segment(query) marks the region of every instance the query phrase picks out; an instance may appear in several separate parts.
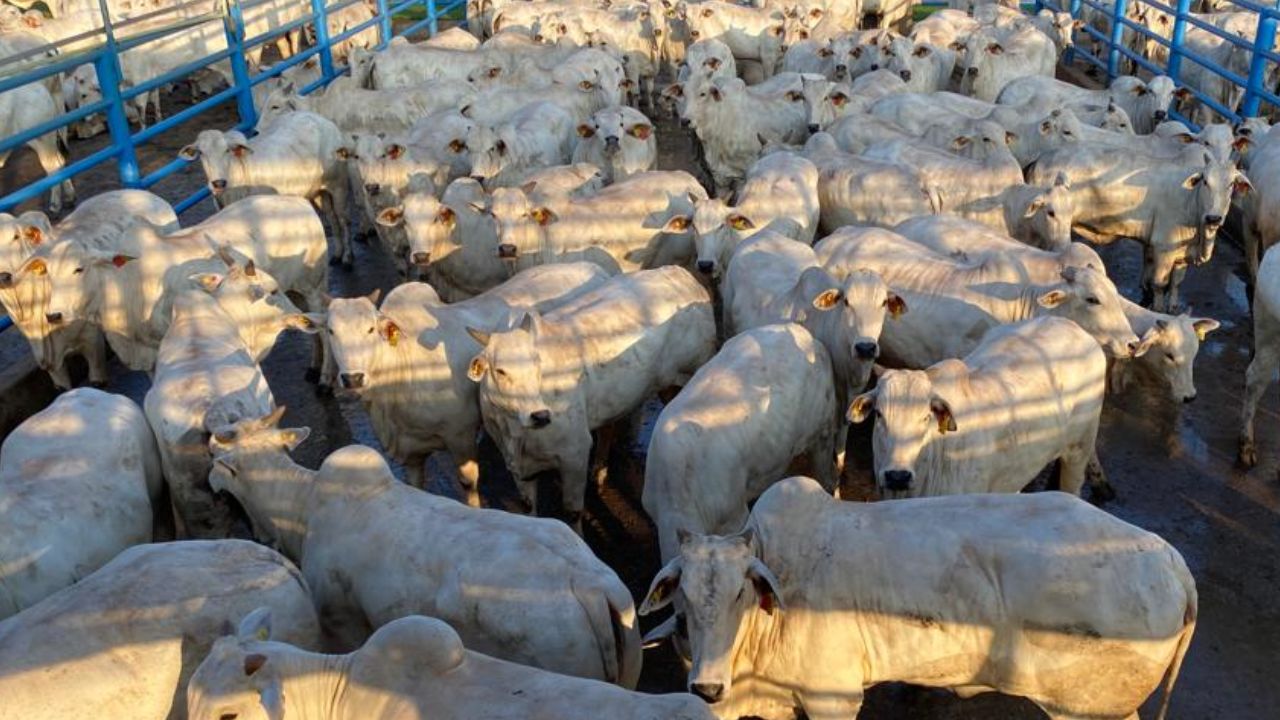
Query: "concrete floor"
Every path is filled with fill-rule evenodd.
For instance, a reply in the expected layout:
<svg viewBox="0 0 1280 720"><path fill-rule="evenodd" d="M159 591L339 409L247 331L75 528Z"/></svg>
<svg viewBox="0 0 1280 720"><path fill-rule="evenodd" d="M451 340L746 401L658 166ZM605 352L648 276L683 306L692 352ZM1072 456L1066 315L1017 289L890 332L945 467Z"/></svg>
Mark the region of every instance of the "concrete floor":
<svg viewBox="0 0 1280 720"><path fill-rule="evenodd" d="M1237 422L1244 372L1250 353L1251 329L1238 248L1221 241L1212 264L1190 271L1184 295L1197 314L1220 319L1223 328L1210 335L1199 356L1197 371L1198 400L1189 406L1171 405L1162 389L1138 382L1108 401L1098 451L1119 497L1106 508L1117 516L1165 537L1181 550L1196 577L1201 597L1198 632L1179 679L1170 717L1194 719L1271 720L1280 706L1280 684L1273 680L1280 649L1280 483L1277 478L1280 438L1275 431L1280 399L1272 387L1257 418L1261 466L1247 474L1234 467ZM610 483L600 493L590 489L585 531L591 547L620 574L638 599L659 566L652 529L640 506L644 433L629 450L613 457ZM278 403L288 406L285 425L311 427L311 436L297 451L299 461L314 468L333 449L355 442L378 447L364 412L357 402L318 397L302 377L310 352L306 337L287 333L263 365ZM885 685L872 691L860 716L863 720L1044 717L1031 703L990 693L964 702L944 692ZM334 270L330 284L334 296L356 296L397 282L389 260L375 246L358 245L355 271ZM1137 244L1126 243L1103 250L1110 273L1125 294L1136 299L1141 256ZM670 691L682 689L681 669L666 649L647 652L642 690ZM660 169L689 169L690 137L670 122L659 123ZM501 507L515 492L491 444L483 461L485 499ZM198 130L194 125L165 135L141 153L147 169L170 159ZM157 192L175 203L202 184L198 167L164 182ZM23 152L0 176L0 194L21 180L40 176L32 157ZM113 165L104 165L77 182L82 198L117 186ZM116 368L111 389L141 401L148 384L146 376ZM0 335L0 362L25 350L21 337L14 330ZM202 121L205 127L229 127L234 117L228 107ZM82 157L106 142L104 137L73 143L73 157ZM213 211L208 201L183 215L183 224L198 222ZM867 457L866 437L855 437L855 454ZM1152 718L1159 698L1152 698L1143 714ZM650 420L658 408L647 408Z"/></svg>

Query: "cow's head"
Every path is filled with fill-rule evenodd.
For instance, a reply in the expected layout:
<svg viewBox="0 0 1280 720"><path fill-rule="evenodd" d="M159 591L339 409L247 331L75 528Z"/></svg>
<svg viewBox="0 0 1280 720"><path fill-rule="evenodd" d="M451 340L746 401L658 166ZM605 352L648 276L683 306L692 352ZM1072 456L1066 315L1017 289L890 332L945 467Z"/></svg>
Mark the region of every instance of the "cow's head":
<svg viewBox="0 0 1280 720"><path fill-rule="evenodd" d="M859 392L867 383L880 350L878 342L886 316L897 318L908 310L906 302L887 287L878 273L865 269L855 270L841 281L834 280L824 268L814 266L804 271L795 286L793 308L804 308L796 319L802 323L814 312L832 315L821 319L833 324L837 331L831 335L840 338L838 347L831 349L852 364L849 379L849 392Z"/></svg>
<svg viewBox="0 0 1280 720"><path fill-rule="evenodd" d="M225 248L219 251L225 268L207 268L205 272L193 273L189 278L193 283L213 297L221 309L233 320L239 334L251 356L260 361L272 349L279 334L286 329L296 329L311 334L320 332L321 316L302 313L279 287L278 282L264 270L257 268L252 260L242 263Z"/></svg>
<svg viewBox="0 0 1280 720"><path fill-rule="evenodd" d="M375 386L382 379L377 370L380 356L393 353L395 349L414 340L405 336L405 331L391 318L379 312L376 304L381 292L374 290L370 295L356 298L331 300L327 309L326 329L333 358L339 372L339 385L343 391L356 394ZM388 378L394 382L397 378Z"/></svg>
<svg viewBox="0 0 1280 720"><path fill-rule="evenodd" d="M1065 173L1059 173L1051 187L1037 189L1031 197L1023 213L1024 221L1029 229L1033 244L1045 250L1058 251L1069 247L1071 243L1071 229L1075 212L1075 206L1069 180Z"/></svg>
<svg viewBox="0 0 1280 720"><path fill-rule="evenodd" d="M204 130L199 133L195 143L183 147L179 152L179 156L184 159L200 161L206 176L208 187L215 198L220 198L231 187L235 187L239 168L252 154L252 150L246 137L240 131L230 131Z"/></svg>
<svg viewBox="0 0 1280 720"><path fill-rule="evenodd" d="M480 346L480 351L472 360L468 370L468 377L481 385L481 392L485 402L517 422L524 429L534 431L547 427L558 420L556 409L544 397L544 387L539 340L544 333L542 320L536 312L528 311L517 326L504 332L491 332L476 328L468 328L468 333Z"/></svg>
<svg viewBox="0 0 1280 720"><path fill-rule="evenodd" d="M1168 385L1171 397L1176 402L1188 403L1196 399L1193 366L1201 344L1207 334L1220 326L1219 322L1210 318L1194 318L1186 314L1176 316L1167 316L1160 319L1144 334L1141 341L1145 351L1140 362Z"/></svg>
<svg viewBox="0 0 1280 720"><path fill-rule="evenodd" d="M1060 281L1048 286L1040 286L1036 304L1044 312L1072 320L1097 340L1107 354L1116 358L1136 357L1142 353L1139 342L1124 313L1119 295L1114 285L1104 272L1091 266L1066 266L1061 272Z"/></svg>
<svg viewBox="0 0 1280 720"><path fill-rule="evenodd" d="M890 498L909 497L920 491L916 472L920 457L927 446L942 435L959 430L950 402L934 389L932 375L937 368L961 361L953 360L927 370L890 370L881 375L874 390L855 396L848 409L847 416L851 422L862 422L874 415L873 445L876 482L883 496Z"/></svg>
<svg viewBox="0 0 1280 720"><path fill-rule="evenodd" d="M282 657L299 651L279 643L270 642L272 632L270 610L264 607L253 611L241 621L236 635L220 638L214 644L209 654L193 674L187 689L188 716L193 720L283 720L285 703L283 685L286 672L282 666L288 662Z"/></svg>
<svg viewBox="0 0 1280 720"><path fill-rule="evenodd" d="M1203 167L1188 174L1182 182L1182 188L1193 196L1184 207L1192 208L1196 215L1193 221L1196 231L1196 239L1188 251L1188 261L1194 264L1203 264L1211 259L1215 244L1217 231L1221 228L1230 209L1234 194L1246 194L1252 190L1252 184L1231 162L1214 162L1206 152L1203 158L1206 162Z"/></svg>
<svg viewBox="0 0 1280 720"><path fill-rule="evenodd" d="M733 669L730 662L744 616L758 609L772 615L784 609L780 584L768 567L759 559L754 534L750 529L733 536L708 536L694 535L682 529L678 531L679 553L655 577L638 614L645 615L674 603L674 611L685 618L692 654L688 690L712 704L723 700L730 695Z"/></svg>

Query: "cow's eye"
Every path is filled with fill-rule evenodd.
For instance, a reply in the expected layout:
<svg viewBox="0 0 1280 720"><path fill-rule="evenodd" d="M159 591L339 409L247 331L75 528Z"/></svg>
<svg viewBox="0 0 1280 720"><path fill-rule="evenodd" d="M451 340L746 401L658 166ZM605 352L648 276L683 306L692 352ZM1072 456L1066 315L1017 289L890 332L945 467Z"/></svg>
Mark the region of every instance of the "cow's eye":
<svg viewBox="0 0 1280 720"><path fill-rule="evenodd" d="M1175 362L1175 358L1173 354L1171 353L1166 353L1165 356L1166 361L1172 364L1173 363Z"/></svg>
<svg viewBox="0 0 1280 720"><path fill-rule="evenodd" d="M1091 305L1099 305L1101 304L1099 299L1095 297L1086 297L1086 302Z"/></svg>
<svg viewBox="0 0 1280 720"><path fill-rule="evenodd" d="M83 267L77 267L73 272L73 274L81 274L85 271Z"/></svg>
<svg viewBox="0 0 1280 720"><path fill-rule="evenodd" d="M1056 212L1053 210L1048 210L1046 214L1050 218L1056 218Z"/></svg>
<svg viewBox="0 0 1280 720"><path fill-rule="evenodd" d="M508 377L508 373L504 369L498 368L494 368L495 375L504 379Z"/></svg>
<svg viewBox="0 0 1280 720"><path fill-rule="evenodd" d="M367 332L367 334L372 334L376 331L376 327L370 327Z"/></svg>
<svg viewBox="0 0 1280 720"><path fill-rule="evenodd" d="M224 713L219 716L219 720L236 720L238 717L238 713Z"/></svg>

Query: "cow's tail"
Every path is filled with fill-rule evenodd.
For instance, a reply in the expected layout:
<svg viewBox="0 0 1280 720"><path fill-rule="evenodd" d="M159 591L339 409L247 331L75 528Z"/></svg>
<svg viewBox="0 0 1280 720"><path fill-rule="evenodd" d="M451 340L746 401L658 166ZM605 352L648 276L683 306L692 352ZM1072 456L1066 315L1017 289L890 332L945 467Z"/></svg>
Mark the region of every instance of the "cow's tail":
<svg viewBox="0 0 1280 720"><path fill-rule="evenodd" d="M1198 597L1193 578L1179 556L1183 586L1186 594L1186 607L1184 613L1184 625L1172 660L1165 676L1162 688L1162 699L1160 709L1156 716L1157 720L1165 720L1171 699L1172 692L1182 664L1191 643L1197 621L1198 607Z"/></svg>
<svg viewBox="0 0 1280 720"><path fill-rule="evenodd" d="M621 584L615 589L604 583L578 576L570 582L573 593L586 614L597 643L606 680L629 689L634 689L639 679L642 649L639 634L634 602Z"/></svg>

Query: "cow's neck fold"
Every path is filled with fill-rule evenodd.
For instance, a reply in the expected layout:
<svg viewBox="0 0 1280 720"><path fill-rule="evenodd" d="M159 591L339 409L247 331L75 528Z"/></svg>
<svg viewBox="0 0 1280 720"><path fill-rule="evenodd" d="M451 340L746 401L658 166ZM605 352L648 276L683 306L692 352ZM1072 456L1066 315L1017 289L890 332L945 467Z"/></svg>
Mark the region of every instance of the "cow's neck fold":
<svg viewBox="0 0 1280 720"><path fill-rule="evenodd" d="M342 714L348 699L348 679L351 663L356 654L332 655L300 651L272 658L271 663L279 662L283 684L284 703L289 717L301 720L326 720L352 716Z"/></svg>
<svg viewBox="0 0 1280 720"><path fill-rule="evenodd" d="M306 537L316 473L295 463L283 450L263 450L248 462L243 470L247 488L245 509L254 524L255 534L272 538L284 554L296 563L301 562L303 545Z"/></svg>

